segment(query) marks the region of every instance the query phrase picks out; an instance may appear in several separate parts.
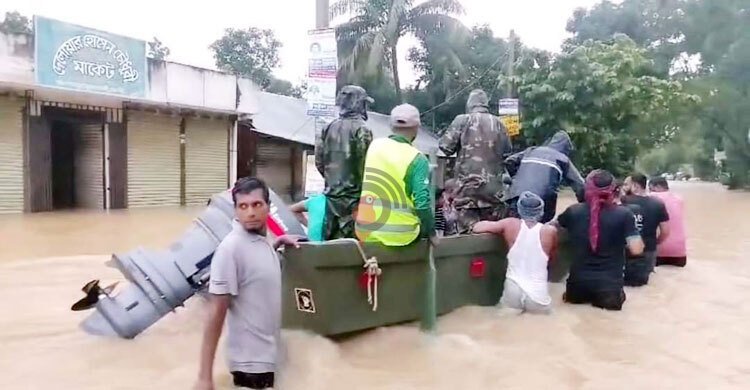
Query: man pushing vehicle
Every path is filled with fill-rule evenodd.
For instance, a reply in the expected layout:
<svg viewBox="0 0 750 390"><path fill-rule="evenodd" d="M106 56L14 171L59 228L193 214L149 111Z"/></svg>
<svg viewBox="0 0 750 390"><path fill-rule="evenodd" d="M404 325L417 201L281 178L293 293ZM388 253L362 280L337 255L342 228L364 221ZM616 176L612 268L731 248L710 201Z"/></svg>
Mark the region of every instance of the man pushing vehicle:
<svg viewBox="0 0 750 390"><path fill-rule="evenodd" d="M574 146L568 134L564 131L559 131L541 146L528 148L522 152L514 154L505 160L506 170L514 178L506 196L506 202L509 216L518 218L517 205L518 196L527 191L537 195L544 200L545 207L543 216L540 222L545 223L550 221L555 217L558 191L561 185L571 186L579 202L584 202L584 180L579 172L570 159L570 154L574 150Z"/></svg>

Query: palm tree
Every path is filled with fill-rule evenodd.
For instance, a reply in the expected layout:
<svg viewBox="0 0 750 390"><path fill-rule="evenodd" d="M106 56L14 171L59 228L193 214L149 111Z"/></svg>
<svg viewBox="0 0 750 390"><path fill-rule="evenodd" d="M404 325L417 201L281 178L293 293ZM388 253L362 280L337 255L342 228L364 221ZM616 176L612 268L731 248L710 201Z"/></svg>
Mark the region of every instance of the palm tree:
<svg viewBox="0 0 750 390"><path fill-rule="evenodd" d="M400 38L406 34L410 33L422 38L440 31L465 30L463 24L451 15L463 14L464 10L458 0L428 0L415 5L413 0L339 0L331 6L331 17L352 15L349 21L337 26L337 40L350 50L341 67L344 71L362 74L372 74L390 67L398 100L402 102L402 96L398 68L397 46Z"/></svg>

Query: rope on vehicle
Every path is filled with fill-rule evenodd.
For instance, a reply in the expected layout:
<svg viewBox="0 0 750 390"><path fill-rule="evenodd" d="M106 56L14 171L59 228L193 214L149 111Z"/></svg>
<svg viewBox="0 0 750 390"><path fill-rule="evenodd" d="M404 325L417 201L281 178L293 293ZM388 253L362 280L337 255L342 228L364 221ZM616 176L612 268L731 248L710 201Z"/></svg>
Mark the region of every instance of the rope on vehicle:
<svg viewBox="0 0 750 390"><path fill-rule="evenodd" d="M367 275L367 282L368 304L372 305L372 311L376 311L378 304L378 277L382 274L382 270L379 267L376 257L372 257L365 260L363 268L365 268Z"/></svg>
<svg viewBox="0 0 750 390"><path fill-rule="evenodd" d="M359 253L364 263L363 267L367 276L367 282L368 304L372 305L372 311L376 311L378 304L378 279L382 273L376 257L367 258L367 257L359 241L349 238L342 239L338 239L335 241L346 242L353 244Z"/></svg>

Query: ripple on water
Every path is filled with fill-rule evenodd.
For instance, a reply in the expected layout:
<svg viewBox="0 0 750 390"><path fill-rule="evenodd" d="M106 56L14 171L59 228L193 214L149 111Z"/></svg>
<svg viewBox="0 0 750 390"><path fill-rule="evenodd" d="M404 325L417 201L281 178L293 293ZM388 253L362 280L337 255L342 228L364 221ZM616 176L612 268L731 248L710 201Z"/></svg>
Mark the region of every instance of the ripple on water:
<svg viewBox="0 0 750 390"><path fill-rule="evenodd" d="M440 318L437 335L426 338L414 324L383 328L338 342L300 331L284 331L283 370L278 388L295 390L336 389L617 389L621 388L750 389L750 333L746 324L750 323L750 267L746 258L750 250L749 194L727 192L717 186L702 184L678 184L675 188L686 200L690 258L687 269L659 268L648 287L627 289L628 299L622 313L612 313L585 306L562 305L563 284L550 285L555 307L551 316L520 315L491 308L466 307ZM111 251L127 250L140 244L154 248L163 247L184 230L191 217L190 210L121 211L113 214L70 213L0 217L0 237L5 237L0 266L0 344L0 388L5 389L69 388L82 389L187 389L195 379L204 309L201 299L193 299L133 341L105 339L85 335L77 326L86 314L69 312L70 304L80 297L81 284L97 276L105 283L121 278L118 272L103 265ZM231 382L220 357L215 369L218 388L230 388ZM40 260L15 260L44 257Z"/></svg>

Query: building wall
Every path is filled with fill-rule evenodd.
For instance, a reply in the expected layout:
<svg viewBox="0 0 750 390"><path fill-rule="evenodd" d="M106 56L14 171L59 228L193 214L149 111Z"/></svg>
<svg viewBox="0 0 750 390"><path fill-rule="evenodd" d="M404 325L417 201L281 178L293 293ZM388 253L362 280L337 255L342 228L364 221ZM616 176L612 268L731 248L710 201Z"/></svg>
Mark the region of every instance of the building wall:
<svg viewBox="0 0 750 390"><path fill-rule="evenodd" d="M32 35L0 33L0 94L17 94L22 110L27 98L34 105L49 102L83 106L83 110L101 109L121 112L148 111L163 116L218 118L241 118L259 113L258 88L252 81L224 73L171 62L148 60L149 83L146 99L133 99L85 92L46 88L36 85L34 70L34 44ZM21 177L20 208L17 201L12 208L31 212L51 210L53 195L50 187L51 155L49 144L50 125L46 119L37 114L22 116L19 123L0 116L0 128L21 124L16 138L3 138L4 146L17 154L6 154L20 166ZM105 152L109 156L102 170L110 174L105 179L105 207L122 208L138 200L129 198L135 187L144 185L158 187L157 183L150 183L148 177L136 181L140 167L133 163L137 158L133 145L138 142L148 145L141 136L145 133L125 122L111 122L108 118L103 132ZM283 182L289 182L280 195L289 200L300 198L304 191L304 168L301 160L304 146L278 137L273 143L281 154L272 157L283 164ZM256 172L258 163L256 159L259 143L256 131L252 131L254 145L237 145L236 150L252 151L252 155L243 161L238 158L235 169ZM179 149L179 127L173 132L164 136L163 147L170 137L169 147ZM180 172L182 185L179 190L185 192L185 161L175 169ZM227 141L227 152L231 155L233 142L230 137ZM231 172L227 172L221 180L227 180ZM0 210L8 202L0 201ZM175 167L167 167L168 171L173 172ZM170 184L175 180L168 175Z"/></svg>
<svg viewBox="0 0 750 390"><path fill-rule="evenodd" d="M165 61L148 60L149 83L146 99L121 98L96 94L45 88L35 85L34 62L34 47L33 36L24 34L10 34L0 33L0 90L33 91L35 99L121 108L125 100L144 104L199 109L209 112L220 112L229 114L242 113L252 114L257 111L257 104L250 96L257 88L249 79L239 79L233 75L213 70ZM243 98L238 95L238 90L246 91Z"/></svg>

